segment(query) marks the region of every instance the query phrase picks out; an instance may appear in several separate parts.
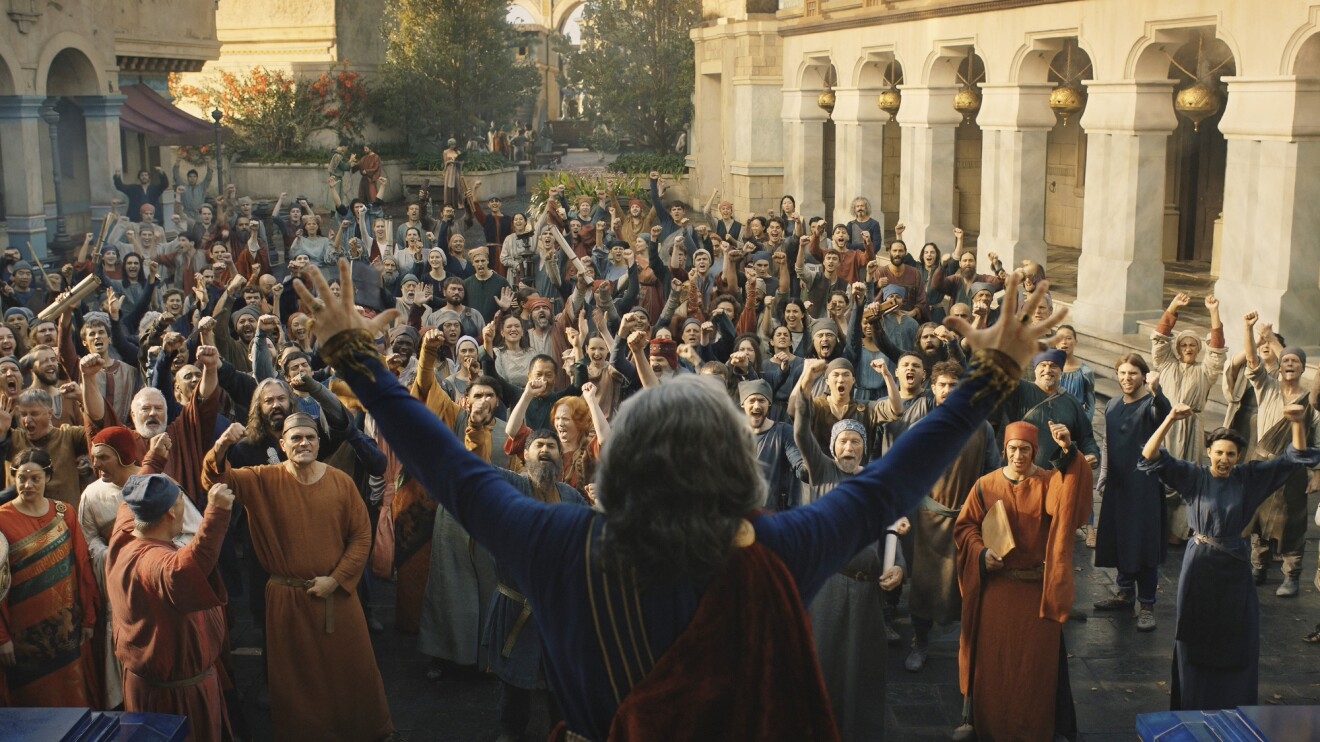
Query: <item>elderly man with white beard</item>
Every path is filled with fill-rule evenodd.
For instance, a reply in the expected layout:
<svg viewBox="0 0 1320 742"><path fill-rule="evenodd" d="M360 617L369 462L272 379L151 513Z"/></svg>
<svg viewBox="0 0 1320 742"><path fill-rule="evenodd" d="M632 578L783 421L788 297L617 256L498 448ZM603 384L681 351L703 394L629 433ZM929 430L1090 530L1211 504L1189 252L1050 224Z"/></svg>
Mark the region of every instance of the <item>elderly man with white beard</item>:
<svg viewBox="0 0 1320 742"><path fill-rule="evenodd" d="M197 351L197 364L202 370L201 378L179 415L171 423L164 393L153 387L145 387L134 395L131 406L131 426L137 439L138 457L145 455L152 438L168 431L173 444L171 454L162 471L181 485L199 511L205 510L206 489L201 485L202 461L214 433L221 395L218 388L219 350L213 346L200 346ZM121 424L114 411L106 403L95 380L104 369L104 361L97 354L83 357L80 365L85 382L83 386L83 403L88 428L93 434L103 428Z"/></svg>

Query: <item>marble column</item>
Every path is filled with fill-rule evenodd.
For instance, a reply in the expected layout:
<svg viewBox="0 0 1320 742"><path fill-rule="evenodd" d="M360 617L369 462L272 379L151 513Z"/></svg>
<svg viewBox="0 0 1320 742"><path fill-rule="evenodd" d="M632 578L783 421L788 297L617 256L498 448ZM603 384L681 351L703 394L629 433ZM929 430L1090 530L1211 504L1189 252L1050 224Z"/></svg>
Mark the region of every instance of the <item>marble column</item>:
<svg viewBox="0 0 1320 742"><path fill-rule="evenodd" d="M110 210L110 201L120 195L113 185L113 173L122 168L122 160L119 112L127 96L117 94L100 96L76 96L75 100L82 110L86 128L88 163L88 173L91 209L90 222L95 231L105 214Z"/></svg>
<svg viewBox="0 0 1320 742"><path fill-rule="evenodd" d="M899 221L906 226L904 241L913 253L926 242L933 242L943 247L951 247L953 243L953 205L955 162L955 132L963 117L952 106L957 86L917 87L902 85L902 105L896 117L902 128L902 149Z"/></svg>
<svg viewBox="0 0 1320 742"><path fill-rule="evenodd" d="M41 111L45 98L41 96L13 95L0 97L0 147L3 147L5 166L3 170L6 223L9 245L19 248L25 258L30 258L26 246L29 242L38 259L47 255L47 227L44 204L44 174L50 169L41 162L41 138L48 136L46 126L41 117Z"/></svg>
<svg viewBox="0 0 1320 742"><path fill-rule="evenodd" d="M989 272L988 253L996 253L1006 266L1016 266L1025 258L1047 265L1045 236L1045 191L1047 179L1047 137L1056 120L1048 103L1053 84L1033 84L1018 86L982 86L983 103L976 121L983 132L982 166L981 226L977 240L978 270Z"/></svg>
<svg viewBox="0 0 1320 742"><path fill-rule="evenodd" d="M1087 131L1087 189L1083 218L1082 248L1079 260L1077 298L1073 308L1074 323L1089 330L1115 334L1136 333L1138 321L1157 318L1163 310L1164 267L1161 256L1165 195L1167 139L1177 124L1172 105L1173 81L1105 82L1087 81L1088 104L1080 123Z"/></svg>
<svg viewBox="0 0 1320 742"><path fill-rule="evenodd" d="M868 197L876 213L881 211L880 195L882 191L884 127L891 117L876 106L878 90L842 89L836 91L837 96L833 119L835 123L835 179L833 223L846 223L853 219L852 202L858 197Z"/></svg>
<svg viewBox="0 0 1320 742"><path fill-rule="evenodd" d="M809 216L824 214L823 187L823 163L824 125L827 118L826 112L817 105L819 91L784 91L782 113L784 132L784 193L795 196L798 214ZM772 207L777 213L780 209L779 196L774 196Z"/></svg>
<svg viewBox="0 0 1320 742"><path fill-rule="evenodd" d="M1320 286L1320 251L1316 246L1320 225L1320 135L1320 81L1291 78L1258 79L1228 78L1227 110L1218 127L1228 141L1223 216L1223 237L1215 295L1219 298L1230 345L1241 345L1241 317L1248 311L1258 311L1262 322L1271 322L1290 344L1320 349Z"/></svg>

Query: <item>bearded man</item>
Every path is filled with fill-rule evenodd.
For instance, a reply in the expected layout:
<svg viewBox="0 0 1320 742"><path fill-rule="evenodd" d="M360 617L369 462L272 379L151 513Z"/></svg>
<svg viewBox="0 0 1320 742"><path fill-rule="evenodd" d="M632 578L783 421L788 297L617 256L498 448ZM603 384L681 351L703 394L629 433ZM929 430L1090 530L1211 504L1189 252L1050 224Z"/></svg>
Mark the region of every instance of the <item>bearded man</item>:
<svg viewBox="0 0 1320 742"><path fill-rule="evenodd" d="M131 407L131 421L137 444L136 457L144 456L152 438L168 431L173 443L171 455L162 472L180 483L200 512L205 509L205 490L201 485L201 464L209 441L214 434L221 396L218 389L219 350L213 346L200 346L197 351L197 362L202 371L202 376L190 399L172 423L169 419L165 396L155 387L145 387L134 396ZM106 366L100 356L90 355L82 359L83 399L88 429L94 432L121 424L120 420L101 395L96 380Z"/></svg>

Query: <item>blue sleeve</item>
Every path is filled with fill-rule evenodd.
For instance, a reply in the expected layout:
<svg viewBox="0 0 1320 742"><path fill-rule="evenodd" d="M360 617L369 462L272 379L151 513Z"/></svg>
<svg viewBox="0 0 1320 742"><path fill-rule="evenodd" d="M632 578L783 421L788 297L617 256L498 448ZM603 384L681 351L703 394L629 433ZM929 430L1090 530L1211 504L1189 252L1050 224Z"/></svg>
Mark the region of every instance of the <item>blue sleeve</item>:
<svg viewBox="0 0 1320 742"><path fill-rule="evenodd" d="M1303 466L1312 467L1320 462L1320 449L1312 448L1300 451L1289 444L1283 455L1264 461L1254 461L1246 464L1252 483L1247 497L1255 496L1261 500L1283 486L1297 468Z"/></svg>
<svg viewBox="0 0 1320 742"><path fill-rule="evenodd" d="M982 425L993 407L990 393L978 401L973 398L987 386L987 376L965 379L949 398L901 436L887 454L875 460L855 476L842 482L826 496L806 506L754 520L758 538L779 555L795 578L804 601L809 601L825 581L866 545L883 537L886 527L904 513L911 511L958 455L972 433Z"/></svg>
<svg viewBox="0 0 1320 742"><path fill-rule="evenodd" d="M362 463L370 475L381 477L386 473L388 459L374 442L353 425L346 440L352 447L356 456Z"/></svg>
<svg viewBox="0 0 1320 742"><path fill-rule="evenodd" d="M1138 471L1156 475L1162 483L1176 491L1183 499L1190 502L1200 494L1198 484L1199 474L1201 469L1199 465L1173 457L1165 448L1161 447L1159 455L1154 461L1147 460L1143 457L1138 458L1137 467Z"/></svg>
<svg viewBox="0 0 1320 742"><path fill-rule="evenodd" d="M158 353L150 371L147 384L157 389L162 393L166 402L168 422L173 422L183 410L183 406L178 403L174 396L174 382L171 370L174 354L169 354L163 350Z"/></svg>
<svg viewBox="0 0 1320 742"><path fill-rule="evenodd" d="M466 449L456 436L421 401L410 395L377 359L360 357L370 376L346 367L340 372L371 415L405 468L419 480L426 491L457 519L459 523L503 565L507 565L517 576L527 575L541 553L563 554L578 537L594 512L586 508L557 508L523 496L509 484L498 470Z"/></svg>

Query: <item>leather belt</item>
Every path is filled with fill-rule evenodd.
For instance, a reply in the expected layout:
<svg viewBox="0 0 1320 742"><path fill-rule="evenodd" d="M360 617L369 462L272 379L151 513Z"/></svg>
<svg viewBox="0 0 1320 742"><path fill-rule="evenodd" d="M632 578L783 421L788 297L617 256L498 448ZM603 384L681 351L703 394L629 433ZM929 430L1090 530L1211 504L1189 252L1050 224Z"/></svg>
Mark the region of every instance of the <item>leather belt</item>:
<svg viewBox="0 0 1320 742"><path fill-rule="evenodd" d="M521 603L522 609L507 637L502 647L502 656L506 658L510 657L518 637L531 617L532 613L529 602L525 596L503 583L498 583L496 588L498 593L514 601Z"/></svg>
<svg viewBox="0 0 1320 742"><path fill-rule="evenodd" d="M879 583L880 578L864 571L853 571L841 569L838 574L857 581L867 583Z"/></svg>
<svg viewBox="0 0 1320 742"><path fill-rule="evenodd" d="M1206 535L1198 532L1193 534L1192 540L1197 543L1203 544L1220 551L1238 560L1245 562L1249 562L1249 558L1244 554L1231 548L1228 542L1235 542L1239 545L1243 545L1247 539L1240 537L1236 537L1228 539L1222 539Z"/></svg>
<svg viewBox="0 0 1320 742"><path fill-rule="evenodd" d="M300 588L304 590L311 589L314 580L294 578L276 575L272 575L268 578L270 583L287 587ZM328 598L324 599L326 603L325 624L325 632L333 635L335 627L334 615L335 595L333 591Z"/></svg>
<svg viewBox="0 0 1320 742"><path fill-rule="evenodd" d="M152 681L130 670L127 671L150 687L154 688L169 689L174 689L191 687L199 684L208 678L212 675L213 667L209 667L200 673L192 677L180 680L172 681Z"/></svg>
<svg viewBox="0 0 1320 742"><path fill-rule="evenodd" d="M1044 566L1041 565L1034 568L1028 569L1005 569L998 572L1001 576L1014 580L1028 582L1039 582L1043 581L1044 575Z"/></svg>

